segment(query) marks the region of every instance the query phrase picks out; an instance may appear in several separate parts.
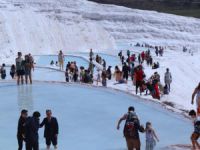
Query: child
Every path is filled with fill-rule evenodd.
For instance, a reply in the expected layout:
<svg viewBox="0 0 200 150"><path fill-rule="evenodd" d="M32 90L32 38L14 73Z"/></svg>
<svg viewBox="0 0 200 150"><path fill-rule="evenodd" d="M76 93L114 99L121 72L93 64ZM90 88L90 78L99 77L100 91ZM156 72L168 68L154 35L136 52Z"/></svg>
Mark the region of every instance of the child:
<svg viewBox="0 0 200 150"><path fill-rule="evenodd" d="M153 128L152 127L151 123L149 122L147 122L146 125L145 134L146 132L146 150L153 150L155 148L156 144L156 139L158 143L159 141L159 140Z"/></svg>
<svg viewBox="0 0 200 150"><path fill-rule="evenodd" d="M98 87L98 83L101 82L101 74L99 69L97 69L97 73L96 77L97 79L96 84Z"/></svg>
<svg viewBox="0 0 200 150"><path fill-rule="evenodd" d="M198 149L200 149L200 146L198 142L198 138L200 137L200 118L198 117L197 116L195 110L191 110L189 113L189 116L193 119L194 125L194 131L191 136L191 140L192 144L194 150L197 148Z"/></svg>

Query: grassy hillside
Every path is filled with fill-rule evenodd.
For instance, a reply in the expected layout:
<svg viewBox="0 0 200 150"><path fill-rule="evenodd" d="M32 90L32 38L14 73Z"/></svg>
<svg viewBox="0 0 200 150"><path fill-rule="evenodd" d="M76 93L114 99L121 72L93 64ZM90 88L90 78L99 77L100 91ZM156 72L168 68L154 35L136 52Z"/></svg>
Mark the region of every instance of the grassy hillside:
<svg viewBox="0 0 200 150"><path fill-rule="evenodd" d="M180 15L184 16L188 16L200 18L200 0L89 0L92 1L105 4L113 4L127 7L131 8L147 10L154 10L156 11L168 13Z"/></svg>

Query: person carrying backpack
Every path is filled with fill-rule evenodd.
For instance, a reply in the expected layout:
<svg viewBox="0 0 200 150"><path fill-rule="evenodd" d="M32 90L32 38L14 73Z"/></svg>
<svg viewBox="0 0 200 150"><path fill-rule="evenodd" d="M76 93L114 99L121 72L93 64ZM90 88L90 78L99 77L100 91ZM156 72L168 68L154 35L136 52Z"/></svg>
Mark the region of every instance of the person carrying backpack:
<svg viewBox="0 0 200 150"><path fill-rule="evenodd" d="M194 120L193 124L194 122L194 131L191 136L191 140L192 144L194 150L197 148L198 149L200 149L200 144L199 146L198 140L200 136L200 118L198 117L197 116L195 110L191 110L189 113L189 116Z"/></svg>
<svg viewBox="0 0 200 150"><path fill-rule="evenodd" d="M1 71L0 69L1 75L1 79L3 79L3 81L6 77L6 73L5 64L2 64Z"/></svg>
<svg viewBox="0 0 200 150"><path fill-rule="evenodd" d="M122 121L126 120L124 127L124 137L126 138L126 142L127 144L128 150L134 150L132 149L140 150L141 145L140 141L139 132L145 133L143 132L145 131L143 126L141 126L138 118L135 112L134 106L133 108L132 106L128 108L128 113L126 113L123 117L122 116L118 122L117 128L118 130L120 129L120 125Z"/></svg>

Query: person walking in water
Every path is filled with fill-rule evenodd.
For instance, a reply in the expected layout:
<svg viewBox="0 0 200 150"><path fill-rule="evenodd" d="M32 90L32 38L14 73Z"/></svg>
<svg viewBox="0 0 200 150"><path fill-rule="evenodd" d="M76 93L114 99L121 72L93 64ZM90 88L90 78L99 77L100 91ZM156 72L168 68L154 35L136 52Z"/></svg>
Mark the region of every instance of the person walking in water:
<svg viewBox="0 0 200 150"><path fill-rule="evenodd" d="M24 109L24 110L21 111L21 113L20 117L18 121L17 134L18 146L18 150L22 150L23 148L23 141L25 141L25 125L28 115L28 111Z"/></svg>
<svg viewBox="0 0 200 150"><path fill-rule="evenodd" d="M2 64L2 66L0 70L1 75L1 79L4 80L6 77L6 71L5 66L6 68L5 64Z"/></svg>
<svg viewBox="0 0 200 150"><path fill-rule="evenodd" d="M199 117L200 113L200 82L199 84L195 89L192 95L192 99L191 103L193 106L194 103L194 99L196 95L196 100L197 114Z"/></svg>
<svg viewBox="0 0 200 150"><path fill-rule="evenodd" d="M172 76L170 70L169 72L169 67L168 69L167 67L166 72L164 77L165 85L169 86L168 87L169 93L170 91L170 87L171 89L170 85L172 81Z"/></svg>
<svg viewBox="0 0 200 150"><path fill-rule="evenodd" d="M152 124L149 122L147 122L146 125L145 134L146 132L146 150L154 150L154 149L156 145L156 139L158 143L159 141L159 140L153 128L152 129Z"/></svg>
<svg viewBox="0 0 200 150"><path fill-rule="evenodd" d="M140 150L141 145L140 141L139 132L145 133L144 132L144 127L140 125L140 122L135 112L134 106L133 108L132 106L128 108L128 113L126 113L123 117L122 116L118 122L117 128L119 131L121 122L125 120L126 122L125 121L124 132L124 137L126 138L126 142L127 144L128 150L132 150L137 149L135 150Z"/></svg>
<svg viewBox="0 0 200 150"><path fill-rule="evenodd" d="M44 137L46 140L47 150L50 150L51 142L53 145L55 150L56 148L57 150L57 141L59 130L59 128L58 123L56 118L52 116L52 114L51 110L46 110L46 119L45 117L40 125L40 127L46 126L45 127L44 132Z"/></svg>
<svg viewBox="0 0 200 150"><path fill-rule="evenodd" d="M27 85L28 83L28 78L30 83L31 85L32 83L32 72L31 72L33 68L32 69L33 66L31 61L29 55L25 55L24 65L25 75L25 81Z"/></svg>
<svg viewBox="0 0 200 150"><path fill-rule="evenodd" d="M14 79L16 71L16 68L14 64L13 64L10 69L10 75L12 79Z"/></svg>
<svg viewBox="0 0 200 150"><path fill-rule="evenodd" d="M40 119L40 114L37 110L36 112L34 112L32 117L27 118L27 120L25 124L26 131L25 132L26 146L26 150L39 150L39 136L38 131L40 126L40 122L39 117Z"/></svg>
<svg viewBox="0 0 200 150"><path fill-rule="evenodd" d="M59 54L58 55L58 59L60 70L63 70L64 68L64 55L62 51L60 50Z"/></svg>
<svg viewBox="0 0 200 150"><path fill-rule="evenodd" d="M19 85L20 84L20 80L21 80L21 84L25 83L24 82L24 76L23 78L24 74L25 74L23 61L22 54L21 52L18 52L18 57L16 59L16 65L17 79L17 84Z"/></svg>
<svg viewBox="0 0 200 150"><path fill-rule="evenodd" d="M200 120L195 111L196 110L191 110L189 113L189 115L193 121L194 127L194 131L191 136L191 140L193 149L196 150L196 148L199 150L200 148L200 144L199 146L198 140L200 136Z"/></svg>

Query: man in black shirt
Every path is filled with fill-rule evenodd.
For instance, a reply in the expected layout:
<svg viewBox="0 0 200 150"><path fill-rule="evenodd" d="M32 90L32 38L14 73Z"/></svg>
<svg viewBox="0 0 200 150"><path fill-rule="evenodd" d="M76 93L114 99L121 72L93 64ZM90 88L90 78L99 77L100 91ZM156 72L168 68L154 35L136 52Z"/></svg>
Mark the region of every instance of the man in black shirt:
<svg viewBox="0 0 200 150"><path fill-rule="evenodd" d="M18 123L17 135L18 145L18 150L22 150L23 148L23 142L25 139L25 124L27 119L28 113L28 111L26 110L22 110L21 113Z"/></svg>
<svg viewBox="0 0 200 150"><path fill-rule="evenodd" d="M36 112L34 112L32 117L27 118L27 120L25 124L25 128L26 130L25 134L26 144L26 150L39 150L39 136L38 132L40 125L40 119L39 121L40 114L37 110Z"/></svg>
<svg viewBox="0 0 200 150"><path fill-rule="evenodd" d="M48 117L44 118L44 119L40 125L40 127L41 127L45 126L44 135L44 136L46 140L47 150L51 149L50 148L51 142L56 150L57 148L57 140L59 129L57 119L54 117L52 117L52 113L51 110L46 110L46 116Z"/></svg>

